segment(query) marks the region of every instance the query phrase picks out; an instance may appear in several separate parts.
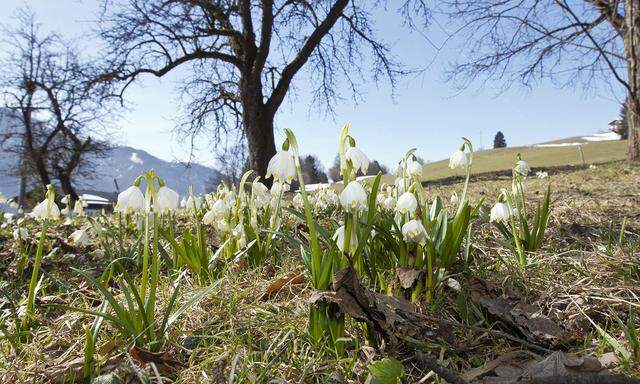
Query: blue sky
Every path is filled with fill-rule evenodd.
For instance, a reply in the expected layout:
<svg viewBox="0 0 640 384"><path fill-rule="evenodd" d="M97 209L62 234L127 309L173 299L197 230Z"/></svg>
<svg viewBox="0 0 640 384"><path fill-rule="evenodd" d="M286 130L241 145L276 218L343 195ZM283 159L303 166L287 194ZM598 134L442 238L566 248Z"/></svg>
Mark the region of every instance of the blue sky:
<svg viewBox="0 0 640 384"><path fill-rule="evenodd" d="M460 93L444 81L444 71L461 53L461 42L451 41L438 53L420 36L407 34L399 25L400 19L379 17L378 31L393 48L397 57L410 66L428 67L423 73L409 77L399 83L394 101L387 85L370 83L361 90L363 97L357 104L348 95L336 110L335 118L323 116L309 106L304 77L294 80L298 92L285 103L276 120L277 138L282 139L282 128L292 128L298 137L302 152L316 154L328 169L337 151L337 136L343 124L348 122L359 146L370 156L389 166L397 160L410 148L417 147L417 153L427 160L438 160L446 157L459 145L461 135L470 138L476 147L490 147L496 132L502 130L509 146L522 145L571 136L591 134L607 128L607 123L617 117L620 101L605 84L587 93L572 88L560 89L545 81L531 91L515 87L503 93L496 92L500 84L489 82L481 90L474 86ZM166 160L187 159L188 145L179 142L171 133L178 112L176 85L181 76L177 73L161 80L151 77L143 78L125 94L131 107L118 122L118 143L140 148ZM35 13L44 30L53 30L77 41L85 49L99 52L99 43L91 39L93 24L101 0L1 0L0 5L0 24L12 24L15 10L27 3ZM427 34L433 43L441 44L447 36L446 21L431 24ZM195 154L198 162L215 166L208 142L202 138Z"/></svg>

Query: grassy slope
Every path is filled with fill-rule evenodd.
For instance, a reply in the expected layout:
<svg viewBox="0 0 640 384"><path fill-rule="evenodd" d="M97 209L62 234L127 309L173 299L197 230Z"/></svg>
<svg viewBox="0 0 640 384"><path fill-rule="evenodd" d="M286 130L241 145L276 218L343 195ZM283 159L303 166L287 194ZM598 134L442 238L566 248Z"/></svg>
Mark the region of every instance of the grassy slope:
<svg viewBox="0 0 640 384"><path fill-rule="evenodd" d="M556 166L581 164L578 146L554 147L536 147L528 146L485 150L474 153L473 173L482 173L510 169L515 162L516 153L520 153L532 168L542 168ZM582 146L586 163L592 164L624 159L626 155L626 141L602 141L586 143ZM426 180L433 180L453 175L448 167L448 159L431 163L425 164L423 173Z"/></svg>

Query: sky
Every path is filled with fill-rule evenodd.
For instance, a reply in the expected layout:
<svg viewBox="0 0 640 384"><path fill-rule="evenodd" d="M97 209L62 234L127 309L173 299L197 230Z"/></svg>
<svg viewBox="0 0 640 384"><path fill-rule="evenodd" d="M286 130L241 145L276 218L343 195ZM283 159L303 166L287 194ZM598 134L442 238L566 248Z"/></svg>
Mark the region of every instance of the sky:
<svg viewBox="0 0 640 384"><path fill-rule="evenodd" d="M417 154L429 162L445 158L460 145L462 136L468 137L478 149L491 147L495 133L502 130L509 146L525 145L572 136L587 135L606 130L609 122L617 117L620 105L620 96L615 96L606 84L586 93L574 88L559 89L549 82L544 82L530 90L515 86L504 92L498 92L500 84L488 82L482 87L474 86L461 92L444 80L444 72L460 55L462 43L452 39L437 52L432 45L441 45L448 37L447 23L436 18L427 31L428 42L421 36L406 33L399 24L400 18L378 17L377 31L392 48L395 55L410 67L423 68L421 73L407 77L399 83L393 99L389 85L370 82L361 89L361 99L354 103L347 92L344 102L340 102L333 116L326 116L310 106L304 76L293 79L297 92L284 103L276 119L276 142L283 141L283 128L290 128L296 133L301 153L317 155L328 169L337 153L337 139L343 124L348 123L357 143L369 157L387 165L395 164L410 148L417 148ZM181 77L178 73L161 79L146 76L132 86L125 95L129 108L116 122L118 130L117 143L141 149L165 160L184 160L189 158L190 146L171 133L179 112L177 86ZM0 5L0 24L13 25L15 10L27 4L34 11L44 31L55 31L76 42L84 49L99 52L100 43L92 36L101 0L1 0ZM198 140L194 160L215 167L212 144L203 136Z"/></svg>

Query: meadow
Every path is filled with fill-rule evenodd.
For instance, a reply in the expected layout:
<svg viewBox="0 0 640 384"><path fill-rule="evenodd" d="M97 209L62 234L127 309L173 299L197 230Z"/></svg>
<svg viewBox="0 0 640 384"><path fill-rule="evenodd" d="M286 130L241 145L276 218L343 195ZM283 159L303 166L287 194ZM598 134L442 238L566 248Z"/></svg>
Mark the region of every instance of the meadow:
<svg viewBox="0 0 640 384"><path fill-rule="evenodd" d="M81 202L70 202L49 189L43 201L23 217L5 215L0 234L0 382L191 383L296 383L633 382L640 373L640 343L636 313L640 303L640 220L640 166L610 157L619 151L620 142L587 143L583 149L591 167L565 167L576 148L507 149L474 153L472 144L464 139L447 162L420 165L410 149L393 173L364 180L355 178L369 163L346 127L338 141L344 189L304 190L295 136L291 130L269 167L269 184L247 172L239 185L222 185L210 195L180 197L151 170L120 194L115 212L86 215ZM429 180L457 176L446 183ZM288 187L296 180L301 191Z"/></svg>

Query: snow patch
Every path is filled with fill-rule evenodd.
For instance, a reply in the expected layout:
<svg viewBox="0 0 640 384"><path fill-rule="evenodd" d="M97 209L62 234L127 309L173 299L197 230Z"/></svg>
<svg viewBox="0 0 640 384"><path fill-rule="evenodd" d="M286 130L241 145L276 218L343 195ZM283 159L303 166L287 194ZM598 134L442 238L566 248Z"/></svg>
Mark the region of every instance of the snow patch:
<svg viewBox="0 0 640 384"><path fill-rule="evenodd" d="M575 142L568 142L566 143L559 143L539 144L533 146L535 147L561 147L574 146L578 146L583 144L585 143Z"/></svg>
<svg viewBox="0 0 640 384"><path fill-rule="evenodd" d="M137 164L142 165L144 164L143 160L140 158L136 152L132 152L131 157L130 156L129 160Z"/></svg>
<svg viewBox="0 0 640 384"><path fill-rule="evenodd" d="M610 132L602 133L595 134L591 136L586 136L582 137L582 139L590 142L603 141L614 141L619 140L622 138L621 137L618 133L611 131Z"/></svg>

